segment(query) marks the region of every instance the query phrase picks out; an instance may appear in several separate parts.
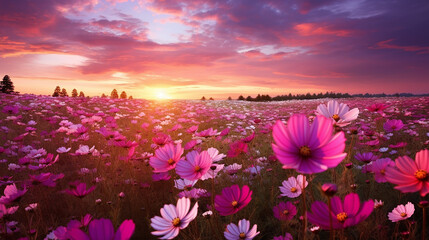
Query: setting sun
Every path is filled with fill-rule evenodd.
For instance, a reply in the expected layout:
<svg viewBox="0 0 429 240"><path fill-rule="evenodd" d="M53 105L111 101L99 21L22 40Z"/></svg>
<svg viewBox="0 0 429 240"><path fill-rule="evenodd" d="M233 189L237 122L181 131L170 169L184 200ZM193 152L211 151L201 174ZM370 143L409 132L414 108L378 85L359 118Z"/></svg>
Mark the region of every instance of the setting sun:
<svg viewBox="0 0 429 240"><path fill-rule="evenodd" d="M163 90L157 90L156 93L156 99L161 99L159 100L167 99L171 99L171 97Z"/></svg>

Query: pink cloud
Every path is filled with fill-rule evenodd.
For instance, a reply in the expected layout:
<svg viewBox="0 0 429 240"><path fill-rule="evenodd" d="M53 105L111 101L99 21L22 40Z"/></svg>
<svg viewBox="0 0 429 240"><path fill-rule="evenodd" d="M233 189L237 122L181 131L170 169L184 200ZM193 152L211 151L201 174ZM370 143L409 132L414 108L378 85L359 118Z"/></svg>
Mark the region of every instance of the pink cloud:
<svg viewBox="0 0 429 240"><path fill-rule="evenodd" d="M381 41L376 44L376 46L372 47L369 48L374 49L395 49L410 52L417 52L420 54L425 54L429 53L429 47L413 46L401 46L390 43L395 40L393 39L388 39L390 40Z"/></svg>
<svg viewBox="0 0 429 240"><path fill-rule="evenodd" d="M320 24L312 23L302 23L294 26L294 29L302 36L324 35L332 35L342 37L346 37L351 35L351 31L347 30L338 30L328 26L324 26Z"/></svg>

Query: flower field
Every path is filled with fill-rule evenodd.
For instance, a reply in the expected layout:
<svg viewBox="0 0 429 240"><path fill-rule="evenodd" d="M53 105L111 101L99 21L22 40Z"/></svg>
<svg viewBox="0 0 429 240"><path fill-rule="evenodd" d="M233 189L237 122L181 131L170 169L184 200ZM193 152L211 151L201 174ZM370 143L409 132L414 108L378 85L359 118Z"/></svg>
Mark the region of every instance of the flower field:
<svg viewBox="0 0 429 240"><path fill-rule="evenodd" d="M328 99L272 102L173 100L158 101L97 98L75 98L1 94L0 113L0 239L269 239L425 239L429 237L426 218L429 194L429 97Z"/></svg>

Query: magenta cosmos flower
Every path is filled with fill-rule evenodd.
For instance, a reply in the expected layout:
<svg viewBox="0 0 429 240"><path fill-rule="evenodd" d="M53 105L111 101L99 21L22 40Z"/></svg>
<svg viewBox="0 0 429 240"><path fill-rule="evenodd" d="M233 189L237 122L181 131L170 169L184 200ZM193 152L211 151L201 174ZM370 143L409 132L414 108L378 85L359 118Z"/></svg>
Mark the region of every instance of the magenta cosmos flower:
<svg viewBox="0 0 429 240"><path fill-rule="evenodd" d="M176 166L176 173L182 178L187 179L192 181L200 179L210 168L212 164L212 159L206 150L200 153L196 151L191 151L186 156L186 160L183 159L178 162Z"/></svg>
<svg viewBox="0 0 429 240"><path fill-rule="evenodd" d="M327 103L327 105L323 104L320 104L317 108L316 114L318 115L322 115L328 118L331 118L336 125L342 127L348 125L354 120L358 117L359 111L358 107L351 110L349 110L349 108L346 104L340 103L334 100L332 100Z"/></svg>
<svg viewBox="0 0 429 240"><path fill-rule="evenodd" d="M19 190L14 183L5 187L4 192L4 196L0 197L0 204L9 204L15 201L18 201L27 191L27 189L25 187L23 190Z"/></svg>
<svg viewBox="0 0 429 240"><path fill-rule="evenodd" d="M273 136L275 143L271 145L276 156L283 165L283 168L288 169L292 168L301 173L309 174L322 172L330 168L336 167L345 157L346 153L343 152L345 148L345 140L344 133L340 132L332 136L333 128L331 120L323 116L317 116L311 126L309 121L305 115L299 114L295 114L288 121L287 127L279 120L273 128Z"/></svg>
<svg viewBox="0 0 429 240"><path fill-rule="evenodd" d="M407 219L408 218L412 216L415 210L415 209L414 205L410 202L408 202L405 206L403 205L399 205L390 212L388 214L388 219L392 221L392 222L396 222Z"/></svg>
<svg viewBox="0 0 429 240"><path fill-rule="evenodd" d="M370 215L374 208L374 203L371 199L367 201L361 205L359 197L356 193L350 193L344 198L344 202L341 201L339 197L335 196L331 199L331 212L326 204L320 201L314 202L311 207L311 212L308 213L308 219L312 224L320 226L323 229L330 229L330 216L332 220L332 225L333 229L341 229L356 225L357 224L364 220Z"/></svg>
<svg viewBox="0 0 429 240"><path fill-rule="evenodd" d="M390 132L397 131L403 128L404 125L402 121L401 120L397 120L394 119L390 120L389 120L384 123L383 127L386 132Z"/></svg>
<svg viewBox="0 0 429 240"><path fill-rule="evenodd" d="M68 189L67 188L64 192L68 194L73 195L79 198L82 198L90 193L95 190L96 186L93 186L87 189L86 183L75 183L77 184L73 184L72 188Z"/></svg>
<svg viewBox="0 0 429 240"><path fill-rule="evenodd" d="M378 159L375 161L370 165L369 166L369 170L374 173L375 181L379 183L382 183L387 182L385 175L386 168L390 166L394 166L395 165L393 161L389 158L380 158L382 159Z"/></svg>
<svg viewBox="0 0 429 240"><path fill-rule="evenodd" d="M72 240L126 240L130 239L135 229L135 223L131 220L126 220L122 222L118 229L116 233L114 232L114 228L112 223L110 219L106 219L100 218L102 219L96 219L90 222L88 230L89 234L88 235L78 228L72 228L67 231L67 236Z"/></svg>
<svg viewBox="0 0 429 240"><path fill-rule="evenodd" d="M221 195L215 195L215 208L219 213L219 214L223 216L227 216L233 214L237 212L246 206L251 200L251 196L253 192L252 192L246 184L243 187L241 191L238 185L232 185L234 186L224 188Z"/></svg>
<svg viewBox="0 0 429 240"><path fill-rule="evenodd" d="M149 161L149 164L154 168L154 172L157 173L162 172L166 172L170 170L175 168L177 162L181 159L181 155L183 154L184 150L180 144L174 145L171 143L169 143L155 151L155 156L151 157Z"/></svg>
<svg viewBox="0 0 429 240"><path fill-rule="evenodd" d="M280 202L279 204L273 207L273 209L274 217L282 221L284 221L291 220L297 213L296 206L289 202Z"/></svg>
<svg viewBox="0 0 429 240"><path fill-rule="evenodd" d="M420 191L420 195L423 197L429 193L429 150L426 149L421 151L416 154L416 159L414 162L409 156L398 157L395 161L396 167L387 167L385 173L386 178L388 182L398 185L394 188L406 193L407 192L415 192Z"/></svg>
<svg viewBox="0 0 429 240"><path fill-rule="evenodd" d="M249 231L250 226L250 222L245 219L243 219L238 222L238 226L233 223L230 223L227 227L226 231L224 233L225 238L228 240L251 240L261 232L257 232L257 226L255 223L253 226Z"/></svg>
<svg viewBox="0 0 429 240"><path fill-rule="evenodd" d="M190 199L186 198L180 198L177 202L177 207L171 204L167 205L167 203L160 211L162 217L156 216L151 219L151 226L158 231L150 232L154 235L159 236L163 236L159 239L173 239L178 235L180 230L186 228L190 222L196 218L198 210L198 203L195 204L191 211L189 211L191 203Z"/></svg>

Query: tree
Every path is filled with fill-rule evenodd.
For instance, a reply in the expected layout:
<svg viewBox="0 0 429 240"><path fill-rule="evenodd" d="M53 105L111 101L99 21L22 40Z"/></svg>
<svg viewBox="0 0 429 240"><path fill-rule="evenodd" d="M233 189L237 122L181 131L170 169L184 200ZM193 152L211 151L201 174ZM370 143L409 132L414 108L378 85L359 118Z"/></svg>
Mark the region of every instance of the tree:
<svg viewBox="0 0 429 240"><path fill-rule="evenodd" d="M132 99L134 98L130 95L128 99Z"/></svg>
<svg viewBox="0 0 429 240"><path fill-rule="evenodd" d="M14 92L14 87L13 83L8 75L5 75L1 83L0 84L1 92L4 93L9 94Z"/></svg>
<svg viewBox="0 0 429 240"><path fill-rule="evenodd" d="M231 100L233 99L229 96L227 100Z"/></svg>
<svg viewBox="0 0 429 240"><path fill-rule="evenodd" d="M78 93L76 89L73 89L72 92L72 97L78 97Z"/></svg>
<svg viewBox="0 0 429 240"><path fill-rule="evenodd" d="M211 96L209 99L210 100L214 100Z"/></svg>
<svg viewBox="0 0 429 240"><path fill-rule="evenodd" d="M200 99L204 101L205 100L207 99L203 96L203 97Z"/></svg>
<svg viewBox="0 0 429 240"><path fill-rule="evenodd" d="M103 93L101 96L101 98L106 98L107 96Z"/></svg>
<svg viewBox="0 0 429 240"><path fill-rule="evenodd" d="M68 97L68 94L66 89L64 88L63 88L60 94L61 97Z"/></svg>
<svg viewBox="0 0 429 240"><path fill-rule="evenodd" d="M116 89L113 89L111 93L111 98L114 99L118 99L118 93Z"/></svg>
<svg viewBox="0 0 429 240"><path fill-rule="evenodd" d="M238 98L238 100L245 100L245 99L241 94Z"/></svg>
<svg viewBox="0 0 429 240"><path fill-rule="evenodd" d="M81 91L80 90L79 97L85 97L85 94Z"/></svg>
<svg viewBox="0 0 429 240"><path fill-rule="evenodd" d="M122 91L121 95L120 96L121 99L127 99L127 95L125 91Z"/></svg>
<svg viewBox="0 0 429 240"><path fill-rule="evenodd" d="M55 89L53 95L52 93L52 97L59 97L61 92L61 90L60 86L57 86Z"/></svg>

